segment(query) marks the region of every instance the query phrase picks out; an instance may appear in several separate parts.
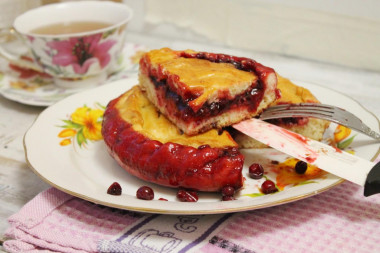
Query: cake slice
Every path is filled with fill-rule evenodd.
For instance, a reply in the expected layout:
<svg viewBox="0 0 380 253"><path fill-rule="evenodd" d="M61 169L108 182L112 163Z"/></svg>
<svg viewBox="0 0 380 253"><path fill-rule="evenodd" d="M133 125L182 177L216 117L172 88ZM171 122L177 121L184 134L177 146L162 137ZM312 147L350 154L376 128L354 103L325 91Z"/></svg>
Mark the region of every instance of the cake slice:
<svg viewBox="0 0 380 253"><path fill-rule="evenodd" d="M175 51L168 48L148 51L141 59L140 62L139 83L146 90L149 100L171 121L187 135L194 135L215 128L222 128L252 117L258 114L279 96L276 86L277 82L276 75L273 69L264 66L251 59L220 54L197 52L191 50L181 51Z"/></svg>
<svg viewBox="0 0 380 253"><path fill-rule="evenodd" d="M296 118L284 118L267 120L267 122L277 125L312 139L320 141L323 137L325 131L331 122L320 119L303 117L298 117ZM289 80L277 74L277 79L278 81L277 86L281 93L281 97L271 105L284 104L311 103L320 103L318 99L307 89L296 85ZM232 135L241 148L264 148L268 146L250 137L235 130L230 130Z"/></svg>
<svg viewBox="0 0 380 253"><path fill-rule="evenodd" d="M237 144L227 131L219 132L215 129L210 130L199 135L189 136L183 133L163 115L157 109L147 98L144 91L138 85L112 101L108 104L103 118L102 133L109 152L122 168L131 174L144 180L169 187L182 187L202 191L220 191L225 186L233 186L236 190L242 187L243 183L242 171L244 160L243 155L239 152Z"/></svg>

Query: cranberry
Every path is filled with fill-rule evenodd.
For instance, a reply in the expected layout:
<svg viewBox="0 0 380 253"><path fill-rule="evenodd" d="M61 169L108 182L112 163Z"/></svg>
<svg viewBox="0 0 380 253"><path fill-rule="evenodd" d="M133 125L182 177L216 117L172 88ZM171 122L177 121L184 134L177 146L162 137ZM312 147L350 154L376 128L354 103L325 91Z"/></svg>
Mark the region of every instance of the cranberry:
<svg viewBox="0 0 380 253"><path fill-rule="evenodd" d="M261 190L264 194L268 194L273 193L278 191L278 189L276 187L274 182L270 180L266 180L266 182L265 180L261 186Z"/></svg>
<svg viewBox="0 0 380 253"><path fill-rule="evenodd" d="M306 162L302 161L298 161L295 166L295 169L296 173L300 174L304 174L306 172L308 165Z"/></svg>
<svg viewBox="0 0 380 253"><path fill-rule="evenodd" d="M262 178L264 174L264 170L261 164L255 163L251 165L250 164L249 171L249 176L254 179L260 179Z"/></svg>
<svg viewBox="0 0 380 253"><path fill-rule="evenodd" d="M152 200L154 197L154 192L150 187L146 186L143 186L141 187L137 190L136 195L138 199L148 200Z"/></svg>
<svg viewBox="0 0 380 253"><path fill-rule="evenodd" d="M107 191L107 194L114 195L121 195L122 193L122 189L119 183L115 182L114 183L110 185Z"/></svg>
<svg viewBox="0 0 380 253"><path fill-rule="evenodd" d="M222 201L229 201L234 200L236 199L232 196L223 196L222 199Z"/></svg>
<svg viewBox="0 0 380 253"><path fill-rule="evenodd" d="M196 191L187 190L183 189L179 189L177 193L177 198L182 202L197 202L198 200L198 195Z"/></svg>
<svg viewBox="0 0 380 253"><path fill-rule="evenodd" d="M235 192L235 191L234 187L230 186L224 186L222 189L222 194L223 198L225 196L233 196Z"/></svg>

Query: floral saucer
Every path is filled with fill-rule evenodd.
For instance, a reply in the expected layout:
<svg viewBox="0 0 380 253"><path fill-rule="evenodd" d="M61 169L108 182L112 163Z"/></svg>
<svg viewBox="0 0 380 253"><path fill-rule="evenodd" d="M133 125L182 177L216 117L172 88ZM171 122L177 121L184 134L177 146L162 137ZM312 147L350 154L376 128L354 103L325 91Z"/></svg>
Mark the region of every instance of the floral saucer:
<svg viewBox="0 0 380 253"><path fill-rule="evenodd" d="M47 74L34 70L19 66L0 57L0 94L10 100L16 101L24 104L36 106L49 106L60 100L83 89L65 89L55 85L52 77ZM118 68L108 75L106 82L118 80L119 79L133 76L137 74L138 66L138 62L142 53L147 50L143 46L130 43L126 43L124 47L123 52L120 56L118 64ZM29 55L24 55L22 59L33 61Z"/></svg>

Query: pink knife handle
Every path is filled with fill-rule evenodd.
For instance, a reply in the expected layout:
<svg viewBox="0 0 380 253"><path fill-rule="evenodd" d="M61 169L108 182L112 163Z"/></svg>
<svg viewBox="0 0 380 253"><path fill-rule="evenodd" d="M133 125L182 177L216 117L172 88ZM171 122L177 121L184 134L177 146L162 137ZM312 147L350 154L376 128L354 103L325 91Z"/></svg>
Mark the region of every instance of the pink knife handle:
<svg viewBox="0 0 380 253"><path fill-rule="evenodd" d="M367 176L366 181L364 187L364 196L367 196L365 197L378 193L380 193L380 162L378 162L370 171Z"/></svg>

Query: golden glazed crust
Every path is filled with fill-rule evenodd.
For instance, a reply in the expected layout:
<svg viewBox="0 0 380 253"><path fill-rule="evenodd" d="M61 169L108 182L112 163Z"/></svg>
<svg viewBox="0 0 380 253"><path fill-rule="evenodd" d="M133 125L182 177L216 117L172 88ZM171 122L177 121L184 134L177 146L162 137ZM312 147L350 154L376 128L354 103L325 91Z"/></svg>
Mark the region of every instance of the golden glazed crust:
<svg viewBox="0 0 380 253"><path fill-rule="evenodd" d="M307 89L303 87L299 86L298 86L293 83L288 79L281 76L277 74L277 81L278 79L277 87L281 92L281 97L272 104L276 105L277 104L290 103L294 104L299 103L320 103L318 99Z"/></svg>
<svg viewBox="0 0 380 253"><path fill-rule="evenodd" d="M139 86L134 86L131 90L127 91L118 101L115 106L118 110L122 119L131 124L133 129L143 135L150 139L159 141L162 143L172 142L197 148L202 145L208 145L211 147L221 148L228 147L237 147L236 143L227 131L219 133L215 128L201 134L193 136L189 136L183 133L164 116L157 109L147 98L145 92L143 92Z"/></svg>
<svg viewBox="0 0 380 253"><path fill-rule="evenodd" d="M153 68L157 68L159 65L164 71L179 77L180 82L174 82L173 85L177 91L178 90L187 89L191 94L200 95L188 104L193 108L194 112L207 102L212 102L218 99L219 94L228 93L231 98L245 90L254 82L258 79L254 73L240 70L235 68L234 65L226 63L217 63L203 59L179 57L179 52L164 48L160 50L153 50L147 53L146 57L150 59L151 64ZM189 53L197 53L189 49L185 51ZM181 94L179 90L178 93Z"/></svg>
<svg viewBox="0 0 380 253"><path fill-rule="evenodd" d="M276 99L278 94L276 87L277 80L273 69L264 66L248 58L241 58L227 55L197 52L191 50L181 51L174 51L167 48L153 50L145 54L140 61L139 83L146 90L149 100L171 121L184 132L189 135L195 135L213 128L220 128L231 125L245 119L255 116Z"/></svg>

